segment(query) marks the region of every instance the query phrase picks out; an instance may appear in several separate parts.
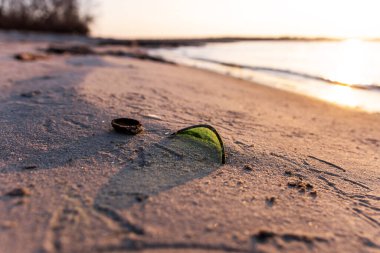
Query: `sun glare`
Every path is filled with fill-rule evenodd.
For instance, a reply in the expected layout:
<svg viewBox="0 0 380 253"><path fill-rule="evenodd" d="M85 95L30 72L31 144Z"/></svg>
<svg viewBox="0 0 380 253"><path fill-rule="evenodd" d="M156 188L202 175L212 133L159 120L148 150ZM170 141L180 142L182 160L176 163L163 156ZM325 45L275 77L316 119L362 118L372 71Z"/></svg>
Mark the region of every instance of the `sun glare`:
<svg viewBox="0 0 380 253"><path fill-rule="evenodd" d="M370 52L368 52L368 47L365 46L363 41L358 39L349 39L339 44L341 45L337 48L336 60L336 64L335 68L331 69L330 75L332 80L340 82L349 85L355 85L359 84L361 85L370 84L371 80L365 80L363 72L365 71L366 65L366 59Z"/></svg>
<svg viewBox="0 0 380 253"><path fill-rule="evenodd" d="M322 98L332 103L341 105L354 108L354 107L358 107L358 102L355 94L351 87L345 86L340 86L334 85L336 86L331 86L323 90Z"/></svg>

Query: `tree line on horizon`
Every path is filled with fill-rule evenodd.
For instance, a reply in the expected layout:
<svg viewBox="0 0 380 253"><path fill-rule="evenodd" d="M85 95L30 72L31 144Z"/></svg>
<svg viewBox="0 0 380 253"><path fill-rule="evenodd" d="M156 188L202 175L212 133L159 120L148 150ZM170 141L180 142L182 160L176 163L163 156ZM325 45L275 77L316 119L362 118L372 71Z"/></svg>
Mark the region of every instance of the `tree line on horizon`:
<svg viewBox="0 0 380 253"><path fill-rule="evenodd" d="M40 32L48 32L72 34L80 34L85 35L89 34L90 30L89 26L93 20L93 16L88 13L88 10L84 10L84 2L76 0L0 0L0 29L7 30L33 31Z"/></svg>

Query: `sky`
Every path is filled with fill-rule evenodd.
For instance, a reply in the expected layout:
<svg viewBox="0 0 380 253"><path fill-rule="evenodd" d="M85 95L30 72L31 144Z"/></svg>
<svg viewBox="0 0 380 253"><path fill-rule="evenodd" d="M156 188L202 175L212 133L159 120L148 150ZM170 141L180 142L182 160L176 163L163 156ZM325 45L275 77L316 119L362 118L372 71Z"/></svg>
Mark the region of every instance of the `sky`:
<svg viewBox="0 0 380 253"><path fill-rule="evenodd" d="M97 4L95 10L96 22L92 25L93 36L121 38L175 38L233 36L291 36L314 37L332 37L355 38L380 37L380 0L374 0L239 0L95 0Z"/></svg>

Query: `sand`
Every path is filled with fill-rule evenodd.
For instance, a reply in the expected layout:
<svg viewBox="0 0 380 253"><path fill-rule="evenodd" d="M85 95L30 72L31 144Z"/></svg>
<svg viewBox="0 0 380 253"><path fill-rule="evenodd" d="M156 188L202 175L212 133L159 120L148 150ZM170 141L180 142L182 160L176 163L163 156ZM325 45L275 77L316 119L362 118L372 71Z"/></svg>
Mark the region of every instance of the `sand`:
<svg viewBox="0 0 380 253"><path fill-rule="evenodd" d="M12 56L16 53L35 51L46 46L46 42L16 42L0 43L0 253L129 252L133 251L154 252L376 252L380 250L380 115L352 110L301 96L198 69L121 57L91 55L87 56L52 55L47 59L28 62L15 61ZM200 123L210 124L218 130L225 144L227 158L225 166L204 157L206 152L194 153L176 149L168 139L168 134L181 128ZM141 121L146 130L137 136L126 136L114 132L109 122L115 117L131 117Z"/></svg>

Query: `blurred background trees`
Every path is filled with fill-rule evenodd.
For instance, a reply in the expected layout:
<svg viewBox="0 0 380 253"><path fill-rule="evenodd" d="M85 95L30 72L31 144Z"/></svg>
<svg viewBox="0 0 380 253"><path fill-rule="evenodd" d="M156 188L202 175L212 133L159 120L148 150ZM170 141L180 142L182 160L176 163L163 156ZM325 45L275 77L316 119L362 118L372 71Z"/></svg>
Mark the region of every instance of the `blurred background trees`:
<svg viewBox="0 0 380 253"><path fill-rule="evenodd" d="M92 16L85 7L86 2L75 0L0 0L0 29L7 30L35 31L42 32L68 33L71 34L88 34L90 31L89 26L93 20Z"/></svg>

